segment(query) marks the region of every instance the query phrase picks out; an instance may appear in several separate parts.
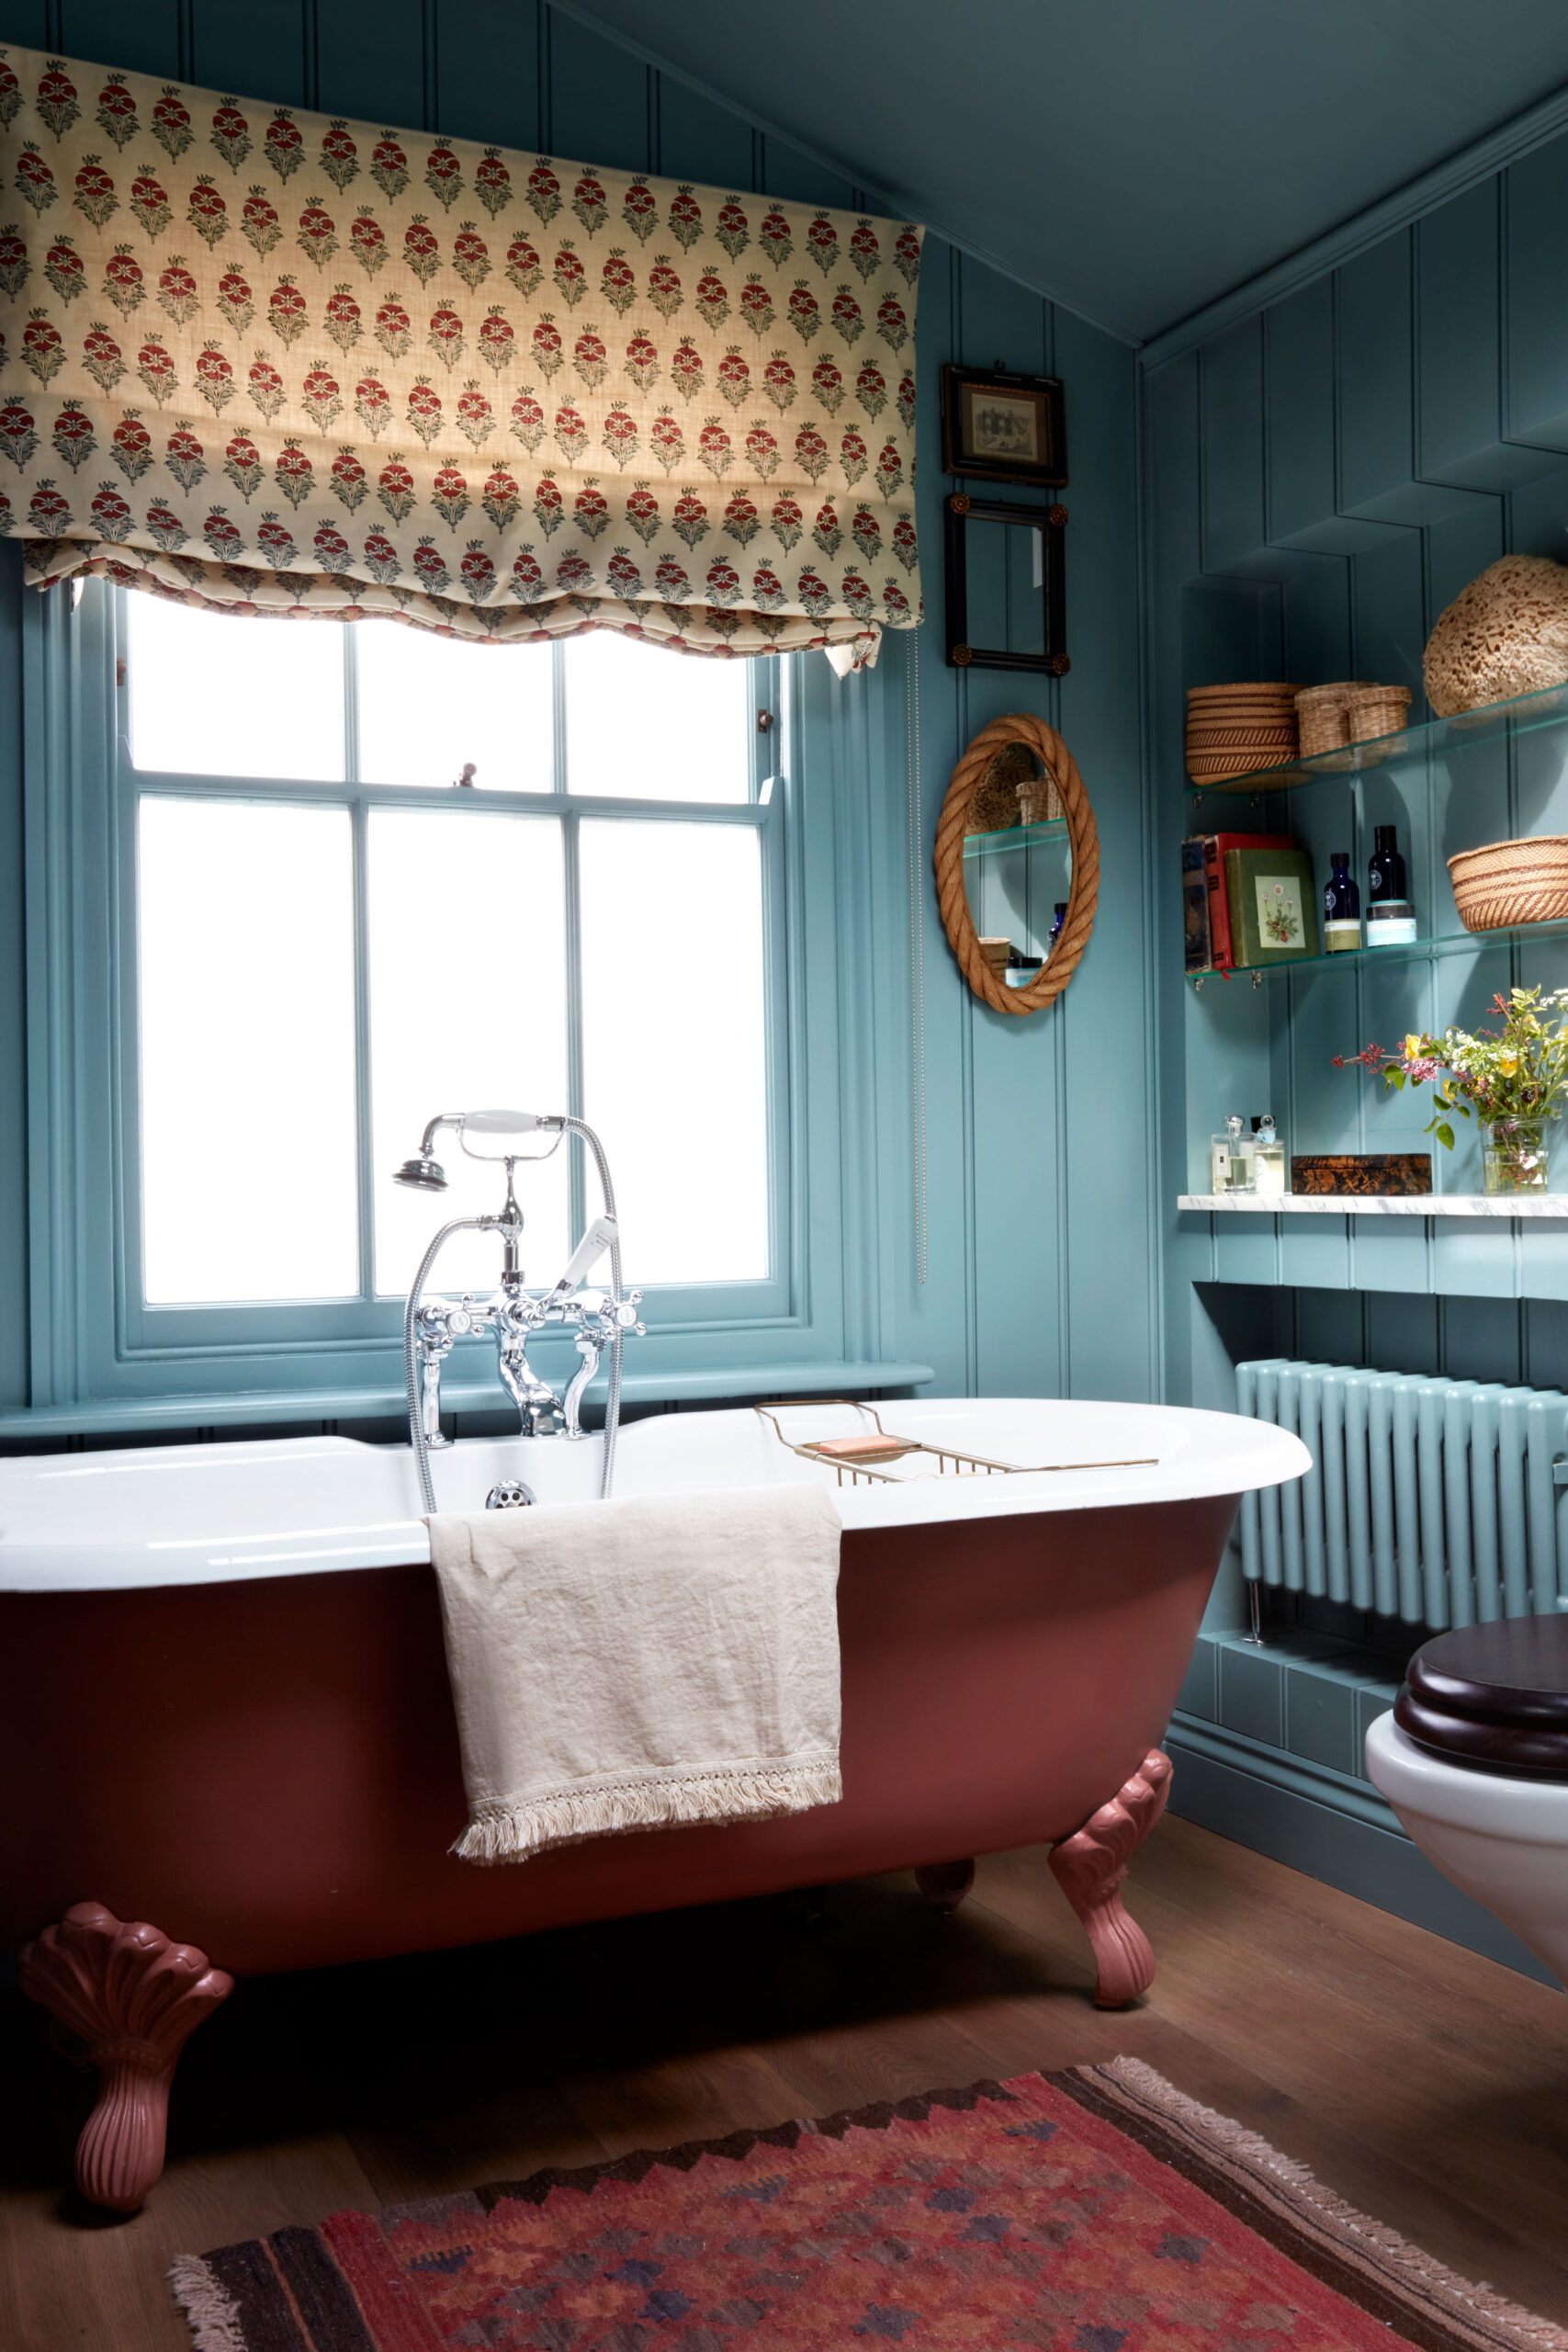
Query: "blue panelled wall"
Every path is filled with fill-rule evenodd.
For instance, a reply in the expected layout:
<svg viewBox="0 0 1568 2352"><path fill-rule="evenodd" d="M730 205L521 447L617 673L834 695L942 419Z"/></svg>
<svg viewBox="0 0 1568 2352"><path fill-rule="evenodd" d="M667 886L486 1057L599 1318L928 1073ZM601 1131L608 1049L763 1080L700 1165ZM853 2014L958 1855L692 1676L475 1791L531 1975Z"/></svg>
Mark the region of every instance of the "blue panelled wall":
<svg viewBox="0 0 1568 2352"><path fill-rule="evenodd" d="M1317 787L1270 802L1183 798L1184 689L1223 679L1365 680L1405 684L1423 720L1422 653L1433 622L1466 582L1508 550L1568 560L1568 139L1554 138L1498 169L1450 170L1442 195L1375 240L1348 227L1314 266L1311 255L1144 350L1141 356L1150 759L1155 846L1165 1394L1173 1401L1233 1406L1235 1361L1266 1354L1568 1386L1568 1250L1560 1228L1399 1220L1180 1216L1178 1194L1208 1191L1206 1140L1229 1112L1274 1111L1292 1150L1426 1148L1427 1094L1392 1097L1332 1058L1416 1029L1483 1023L1493 993L1513 983L1568 983L1568 949L1560 939L1481 944L1438 959L1277 974L1265 984L1182 985L1179 846L1184 833L1284 827L1310 846L1321 882L1330 848L1354 847L1363 876L1371 836L1351 839L1349 786ZM1173 1734L1182 1810L1360 1894L1526 1968L1529 1958L1425 1868L1360 1774L1360 1737L1369 1715L1390 1702L1417 1631L1289 1599L1262 1653L1236 1638L1247 1611L1235 1559L1221 1582ZM1524 832L1568 831L1564 737L1555 731L1433 764L1431 777L1365 779L1366 821L1396 820L1422 932L1455 924L1444 859L1458 848ZM1478 1148L1463 1131L1444 1189L1480 1191Z"/></svg>
<svg viewBox="0 0 1568 2352"><path fill-rule="evenodd" d="M908 644L890 639L875 673L838 684L815 659L806 680L802 763L808 790L831 793L837 973L813 993L812 1079L837 1069L841 1174L838 1199L811 1201L810 1220L843 1294L838 1322L846 1358L931 1364L938 1390L1153 1396L1159 1381L1146 1032L1151 1000L1138 678L1135 357L1131 349L933 238L928 240L920 293L920 512L928 623L920 634L921 793L917 850L923 965L927 1280L917 1279L907 732ZM0 0L0 38L267 99L838 206L877 209L879 200L540 0ZM937 809L967 735L1010 707L1043 714L1067 734L1093 794L1104 863L1098 927L1067 1002L1028 1021L992 1014L962 984L938 922L929 861ZM940 658L939 366L946 358L1061 372L1069 385L1071 675L1057 682L952 672ZM26 1072L18 613L23 595L15 548L0 548L0 1413L28 1404ZM1105 1271L1120 1277L1115 1312L1106 1313ZM1068 1158L1075 1134L1094 1154Z"/></svg>

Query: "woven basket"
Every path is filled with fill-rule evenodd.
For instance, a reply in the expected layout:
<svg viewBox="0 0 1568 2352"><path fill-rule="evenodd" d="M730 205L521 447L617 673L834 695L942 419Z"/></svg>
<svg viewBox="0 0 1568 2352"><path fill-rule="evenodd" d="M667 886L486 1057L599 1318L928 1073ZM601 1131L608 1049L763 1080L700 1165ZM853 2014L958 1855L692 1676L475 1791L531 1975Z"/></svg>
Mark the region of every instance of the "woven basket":
<svg viewBox="0 0 1568 2352"><path fill-rule="evenodd" d="M1313 757L1346 745L1349 740L1348 708L1350 698L1363 690L1358 681L1327 684L1302 690L1294 698L1302 758Z"/></svg>
<svg viewBox="0 0 1568 2352"><path fill-rule="evenodd" d="M1354 742L1366 741L1400 731L1407 726L1411 692L1404 687L1369 686L1351 694L1346 706L1349 740Z"/></svg>
<svg viewBox="0 0 1568 2352"><path fill-rule="evenodd" d="M1037 763L1027 744L1018 741L1007 744L994 760L975 794L965 827L966 835L987 833L1016 827L1020 822L1019 784L1033 777Z"/></svg>
<svg viewBox="0 0 1568 2352"><path fill-rule="evenodd" d="M1061 820L1064 814L1060 795L1053 779L1047 775L1037 778L1028 778L1016 785L1019 820L1025 826Z"/></svg>
<svg viewBox="0 0 1568 2352"><path fill-rule="evenodd" d="M1568 920L1568 836L1542 836L1495 843L1460 854L1448 860L1457 909L1465 929L1473 933L1522 924Z"/></svg>

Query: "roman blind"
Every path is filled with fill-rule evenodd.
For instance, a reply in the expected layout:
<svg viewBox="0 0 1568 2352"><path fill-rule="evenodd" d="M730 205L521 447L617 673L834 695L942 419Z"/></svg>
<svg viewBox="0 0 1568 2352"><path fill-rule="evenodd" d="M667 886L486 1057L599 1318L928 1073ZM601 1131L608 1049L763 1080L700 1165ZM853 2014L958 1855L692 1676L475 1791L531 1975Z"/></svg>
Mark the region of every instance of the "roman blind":
<svg viewBox="0 0 1568 2352"><path fill-rule="evenodd" d="M737 654L823 646L840 669L873 662L883 628L913 628L921 614L913 495L918 226L306 113L13 48L0 52L0 530L21 536L28 579L39 586L85 572L224 610L335 616L388 616L464 638L514 642L608 625L692 651Z"/></svg>

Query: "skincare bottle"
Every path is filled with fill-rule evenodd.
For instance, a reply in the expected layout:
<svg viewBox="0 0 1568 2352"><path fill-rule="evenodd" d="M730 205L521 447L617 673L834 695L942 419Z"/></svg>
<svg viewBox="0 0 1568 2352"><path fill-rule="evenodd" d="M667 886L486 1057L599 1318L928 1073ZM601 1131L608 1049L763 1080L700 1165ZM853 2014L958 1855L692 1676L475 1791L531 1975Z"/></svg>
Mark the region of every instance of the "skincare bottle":
<svg viewBox="0 0 1568 2352"><path fill-rule="evenodd" d="M1390 824L1376 826L1374 830L1374 848L1369 869L1369 906L1389 900L1404 901L1407 897L1404 861L1397 847L1396 828Z"/></svg>
<svg viewBox="0 0 1568 2352"><path fill-rule="evenodd" d="M1253 1157L1254 1188L1258 1194L1282 1195L1287 1191L1285 1153L1272 1114L1264 1114L1252 1119L1254 1143Z"/></svg>
<svg viewBox="0 0 1568 2352"><path fill-rule="evenodd" d="M1324 952L1332 953L1360 948L1359 890L1348 873L1349 853L1332 853L1331 857L1331 877L1324 891Z"/></svg>
<svg viewBox="0 0 1568 2352"><path fill-rule="evenodd" d="M1245 1131L1243 1120L1235 1114L1226 1119L1224 1131L1211 1136L1211 1190L1215 1194L1250 1192L1255 1189L1253 1138Z"/></svg>

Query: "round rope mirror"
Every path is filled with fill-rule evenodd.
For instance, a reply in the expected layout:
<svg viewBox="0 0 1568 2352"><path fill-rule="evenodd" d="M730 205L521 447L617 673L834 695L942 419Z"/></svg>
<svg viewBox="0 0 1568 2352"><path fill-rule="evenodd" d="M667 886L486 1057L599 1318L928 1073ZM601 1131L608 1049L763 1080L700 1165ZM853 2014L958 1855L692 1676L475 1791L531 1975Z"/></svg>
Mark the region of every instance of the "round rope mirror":
<svg viewBox="0 0 1568 2352"><path fill-rule="evenodd" d="M954 770L935 835L934 866L940 910L949 943L971 989L995 1010L1022 1015L1049 1004L1068 983L1088 943L1097 906L1100 862L1098 835L1089 798L1075 760L1058 732L1033 716L1013 713L992 721L971 741ZM982 939L975 920L969 887L977 859L965 846L982 840L1010 854L1017 819L1009 817L1005 795L1017 800L1020 784L1032 776L1037 761L1054 792L1071 859L1071 876L1061 926L1043 960L1024 986L1010 985L999 954L1010 942ZM993 831L975 819L987 814L987 801L1002 820ZM1024 829L1032 839L1043 839L1048 828L1035 824ZM1031 852L1021 832L1017 849L1026 857Z"/></svg>

